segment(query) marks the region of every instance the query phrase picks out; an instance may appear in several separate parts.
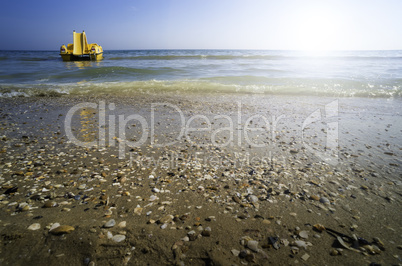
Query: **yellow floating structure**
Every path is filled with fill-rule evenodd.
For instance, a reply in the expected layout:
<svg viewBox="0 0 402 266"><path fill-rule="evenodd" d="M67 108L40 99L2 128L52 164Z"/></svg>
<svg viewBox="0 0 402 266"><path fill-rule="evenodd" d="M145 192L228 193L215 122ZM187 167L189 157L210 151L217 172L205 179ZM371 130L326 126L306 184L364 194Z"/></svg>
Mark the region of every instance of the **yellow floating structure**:
<svg viewBox="0 0 402 266"><path fill-rule="evenodd" d="M68 44L67 47L63 44L60 49L60 54L64 62L65 61L88 60L101 60L103 57L103 50L101 46L95 43L88 44L85 32L77 33L73 30L73 44Z"/></svg>

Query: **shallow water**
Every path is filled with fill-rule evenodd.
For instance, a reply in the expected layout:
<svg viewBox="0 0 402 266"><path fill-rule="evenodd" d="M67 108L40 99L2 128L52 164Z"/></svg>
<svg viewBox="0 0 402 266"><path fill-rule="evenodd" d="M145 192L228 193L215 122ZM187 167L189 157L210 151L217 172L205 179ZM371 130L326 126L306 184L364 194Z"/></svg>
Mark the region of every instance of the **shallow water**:
<svg viewBox="0 0 402 266"><path fill-rule="evenodd" d="M71 94L103 94L108 93L128 95L134 92L158 92L163 91L186 92L231 92L300 95L310 95L342 97L348 96L375 97L400 97L402 93L402 51L347 51L315 54L294 51L244 50L132 50L128 51L104 51L105 60L97 62L63 62L57 51L0 51L0 93L2 97Z"/></svg>

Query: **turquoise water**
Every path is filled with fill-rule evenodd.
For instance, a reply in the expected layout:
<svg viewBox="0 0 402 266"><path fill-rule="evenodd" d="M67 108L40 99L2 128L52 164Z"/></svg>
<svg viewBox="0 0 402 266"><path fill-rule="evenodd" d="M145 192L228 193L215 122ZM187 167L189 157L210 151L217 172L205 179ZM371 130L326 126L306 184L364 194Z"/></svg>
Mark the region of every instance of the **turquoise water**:
<svg viewBox="0 0 402 266"><path fill-rule="evenodd" d="M137 91L144 92L172 91L183 92L227 92L331 96L342 97L402 97L402 51L348 51L325 53L309 53L292 51L222 50L124 50L120 51L105 51L104 60L97 62L63 62L57 51L0 51L0 97L44 95L69 95L113 93L126 95Z"/></svg>

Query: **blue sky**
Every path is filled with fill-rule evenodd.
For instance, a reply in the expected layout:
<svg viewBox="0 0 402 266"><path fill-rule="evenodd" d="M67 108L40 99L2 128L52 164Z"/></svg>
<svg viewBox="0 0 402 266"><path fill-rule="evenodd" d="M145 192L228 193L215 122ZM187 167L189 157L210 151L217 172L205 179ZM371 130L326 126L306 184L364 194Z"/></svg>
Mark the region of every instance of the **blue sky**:
<svg viewBox="0 0 402 266"><path fill-rule="evenodd" d="M2 0L0 6L0 49L37 50L58 50L61 45L72 42L72 31L86 31L89 43L95 42L103 46L104 50L121 49L273 49L296 50L365 50L402 49L402 0L284 0L280 1L258 0L107 0L82 1L72 0L67 1L41 0L35 1L19 0Z"/></svg>

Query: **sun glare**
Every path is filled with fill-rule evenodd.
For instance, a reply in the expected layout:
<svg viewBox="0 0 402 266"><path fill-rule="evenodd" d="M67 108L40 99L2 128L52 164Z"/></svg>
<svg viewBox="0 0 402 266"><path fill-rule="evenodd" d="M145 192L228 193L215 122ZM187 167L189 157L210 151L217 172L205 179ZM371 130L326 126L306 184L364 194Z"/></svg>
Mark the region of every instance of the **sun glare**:
<svg viewBox="0 0 402 266"><path fill-rule="evenodd" d="M342 42L341 38L340 29L339 31L341 21L338 21L336 17L328 11L323 9L316 9L303 13L301 17L300 16L296 22L297 28L297 45L300 50L313 51L317 51L334 50L339 49L339 46Z"/></svg>

